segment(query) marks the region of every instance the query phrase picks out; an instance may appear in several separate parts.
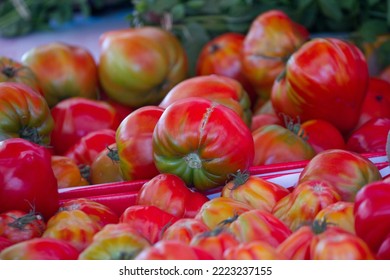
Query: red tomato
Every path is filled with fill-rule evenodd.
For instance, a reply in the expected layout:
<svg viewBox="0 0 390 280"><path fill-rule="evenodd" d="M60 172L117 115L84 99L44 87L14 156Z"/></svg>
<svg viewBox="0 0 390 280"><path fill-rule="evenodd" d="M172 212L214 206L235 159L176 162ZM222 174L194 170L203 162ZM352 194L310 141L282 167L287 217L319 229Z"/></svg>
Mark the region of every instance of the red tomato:
<svg viewBox="0 0 390 280"><path fill-rule="evenodd" d="M228 32L217 36L212 39L203 46L196 61L195 72L196 76L215 74L232 78L240 82L248 94L253 104L256 99L256 92L251 84L244 75L242 70L241 53L245 36L244 34L232 32Z"/></svg>
<svg viewBox="0 0 390 280"><path fill-rule="evenodd" d="M163 233L161 240L177 240L189 244L192 238L199 233L209 231L209 228L200 220L192 218L181 218L167 228Z"/></svg>
<svg viewBox="0 0 390 280"><path fill-rule="evenodd" d="M313 119L303 122L301 125L303 136L306 140L312 147L316 153L316 154L322 151L330 149L346 149L346 144L344 138L340 131L333 125L329 122L324 120L318 119Z"/></svg>
<svg viewBox="0 0 390 280"><path fill-rule="evenodd" d="M203 191L216 187L225 182L228 175L239 170L246 170L253 164L254 148L253 138L250 129L234 111L225 106L200 97L188 97L175 102L166 109L157 123L153 135L153 149L154 161L160 173L171 173L179 176L186 182L187 186ZM234 142L229 140L234 134Z"/></svg>
<svg viewBox="0 0 390 280"><path fill-rule="evenodd" d="M365 98L363 102L362 108L360 113L360 117L358 123L355 128L356 129L371 119L376 118L390 118L390 81L374 77L370 77L369 84Z"/></svg>
<svg viewBox="0 0 390 280"><path fill-rule="evenodd" d="M322 119L331 123L345 135L349 133L357 124L360 116L360 112L367 90L369 82L368 66L363 53L354 44L335 38L315 38L303 44L288 60L285 74L273 84L271 99L273 107L277 115L283 113L295 119L299 117L302 122L312 119Z"/></svg>
<svg viewBox="0 0 390 280"><path fill-rule="evenodd" d="M16 243L37 237L41 237L46 227L46 224L41 215L33 211L27 212L19 210L11 210L0 213L0 236L5 237L12 242Z"/></svg>
<svg viewBox="0 0 390 280"><path fill-rule="evenodd" d="M245 242L233 247L227 248L224 252L223 259L228 260L282 260L286 258L282 254L278 253L275 247L264 241L254 240L256 241Z"/></svg>
<svg viewBox="0 0 390 280"><path fill-rule="evenodd" d="M275 124L282 125L282 123L278 117L274 114L270 113L260 113L262 114L255 115L252 117L251 130L252 132L259 128L264 126L266 125Z"/></svg>
<svg viewBox="0 0 390 280"><path fill-rule="evenodd" d="M353 202L356 194L362 187L368 183L379 180L381 179L381 175L377 167L368 159L357 153L345 150L337 149L330 149L319 153L313 158L309 162L304 168L300 174L298 179L299 183L308 180L324 180L329 182L338 190L336 191L341 195L341 200Z"/></svg>
<svg viewBox="0 0 390 280"><path fill-rule="evenodd" d="M213 258L209 253L204 250L179 241L173 240L161 240L152 246L148 247L143 250L136 256L135 260L212 260Z"/></svg>
<svg viewBox="0 0 390 280"><path fill-rule="evenodd" d="M262 209L271 212L276 203L282 198L290 193L287 189L275 183L266 180L260 177L255 176L248 173L238 172L231 181L227 182L223 187L221 191L221 197L229 197L234 199L245 203L257 209Z"/></svg>
<svg viewBox="0 0 390 280"><path fill-rule="evenodd" d="M79 186L84 186L89 184L85 177L84 179L82 172L79 167L74 160L66 156L52 155L51 158L52 168L55 176L57 180L58 186L59 189L72 187Z"/></svg>
<svg viewBox="0 0 390 280"><path fill-rule="evenodd" d="M74 210L60 211L51 217L47 223L47 227L42 236L42 237L47 238L52 238L68 242L71 244L80 252L86 248L92 241L93 237L97 232L101 230L102 226L95 220L94 220L87 214L81 210L76 209Z"/></svg>
<svg viewBox="0 0 390 280"><path fill-rule="evenodd" d="M108 224L114 224L119 222L119 218L117 214L111 209L105 205L87 198L75 198L61 203L59 211L63 211L80 210L87 214L90 218L98 223L102 227Z"/></svg>
<svg viewBox="0 0 390 280"><path fill-rule="evenodd" d="M341 200L341 198L335 187L327 181L323 180L307 180L300 183L293 189L293 191L278 201L272 211L273 214L282 221L293 231L297 230L301 226L312 222L319 211L331 204Z"/></svg>
<svg viewBox="0 0 390 280"><path fill-rule="evenodd" d="M217 228L211 231L207 231L200 233L196 234L191 240L189 244L192 246L203 249L211 255L214 259L219 260L223 259L223 255L225 251L229 248L237 246L240 244L239 240L235 236L235 235L221 227L222 228Z"/></svg>
<svg viewBox="0 0 390 280"><path fill-rule="evenodd" d="M139 234L137 230L130 225L125 223L118 223L116 224L109 224L103 227L99 232L94 235L93 240L80 254L78 258L80 260L129 260L133 259L145 248L149 247L150 245L149 241Z"/></svg>
<svg viewBox="0 0 390 280"><path fill-rule="evenodd" d="M91 132L103 129L109 129L116 130L120 122L117 114L115 110L111 105L104 101L92 100L80 97L74 97L63 100L51 109L51 113L55 123L51 136L51 144L53 147L56 154L62 155L78 141L84 136Z"/></svg>
<svg viewBox="0 0 390 280"><path fill-rule="evenodd" d="M288 226L275 216L269 212L264 210L258 209L252 209L241 214L237 216L227 225L229 230L234 234L241 243L251 242L257 240L264 241L268 243L272 246L276 247L286 239L291 233L291 231Z"/></svg>
<svg viewBox="0 0 390 280"><path fill-rule="evenodd" d="M254 166L288 162L305 160L309 160L315 156L315 152L311 145L299 135L295 133L291 130L283 126L275 124L269 124L261 127L252 132L252 134L255 146L255 155L253 163Z"/></svg>
<svg viewBox="0 0 390 280"><path fill-rule="evenodd" d="M386 147L387 137L390 130L390 117L386 118L373 118L369 120L352 132L347 141L347 149L359 153L383 153L386 151Z"/></svg>
<svg viewBox="0 0 390 280"><path fill-rule="evenodd" d="M153 205L179 218L183 216L185 212L186 208L186 203L190 198L191 192L188 188L183 180L179 177L173 174L159 174L143 184L138 193L137 197L136 204L143 205Z"/></svg>
<svg viewBox="0 0 390 280"><path fill-rule="evenodd" d="M20 210L28 212L33 208L37 212L43 215L46 221L58 210L59 204L59 198L57 181L51 166L51 156L47 149L31 142L20 138L12 138L0 142L0 160L1 164L0 169L0 212L11 210Z"/></svg>
<svg viewBox="0 0 390 280"><path fill-rule="evenodd" d="M42 88L44 96L49 106L52 107L62 100L76 96L80 96L92 99L97 99L99 83L98 78L97 65L91 53L87 49L80 46L72 45L60 42L51 42L46 44L35 47L29 50L23 54L21 59L24 64L31 68L36 75Z"/></svg>
<svg viewBox="0 0 390 280"><path fill-rule="evenodd" d="M3 237L4 236L0 236L0 254L5 248L9 247L15 243L13 242L7 238Z"/></svg>
<svg viewBox="0 0 390 280"><path fill-rule="evenodd" d="M186 218L194 218L203 206L203 204L210 200L207 195L204 194L195 190L191 190L191 194L188 200L187 200L185 212L183 217Z"/></svg>
<svg viewBox="0 0 390 280"><path fill-rule="evenodd" d="M178 218L167 212L155 206L151 205L132 205L125 209L125 210L120 217L120 222L129 224L136 228L149 242L153 244L160 240L162 236L164 230L178 220Z"/></svg>
<svg viewBox="0 0 390 280"><path fill-rule="evenodd" d="M67 241L51 238L45 238L41 237L27 240L10 246L3 250L0 254L0 260L74 260L78 259L79 251Z"/></svg>
<svg viewBox="0 0 390 280"><path fill-rule="evenodd" d="M164 110L162 108L155 106L145 106L135 110L126 117L120 124L116 131L116 141L119 159L119 163L122 174L125 180L150 179L160 173L159 172L155 165L153 158L152 138L154 129Z"/></svg>
<svg viewBox="0 0 390 280"><path fill-rule="evenodd" d="M101 152L107 148L111 144L115 143L115 136L116 132L112 129L102 129L93 131L80 138L75 144L70 147L64 155L69 158L73 160L78 165L84 165L91 166L93 162L99 154Z"/></svg>
<svg viewBox="0 0 390 280"><path fill-rule="evenodd" d="M41 145L48 145L50 142L50 135L54 127L53 119L50 113L50 110L44 98L36 91L24 84L13 82L0 82L0 140L19 137Z"/></svg>
<svg viewBox="0 0 390 280"><path fill-rule="evenodd" d="M262 13L254 19L245 37L242 49L242 70L244 74L249 80L254 87L261 99L265 100L269 99L271 89L274 81L277 77L285 68L285 60L305 42L309 39L309 33L304 26L294 22L285 12L278 10L271 10Z"/></svg>
<svg viewBox="0 0 390 280"><path fill-rule="evenodd" d="M359 191L356 195L354 207L355 227L356 235L362 238L368 245L375 254L379 251L384 242L387 240L390 233L390 225L389 221L390 215L390 182L377 181L377 182L368 183L362 188Z"/></svg>
<svg viewBox="0 0 390 280"><path fill-rule="evenodd" d="M232 78L215 74L204 76L198 76L186 79L178 84L168 92L164 99L160 102L159 106L165 108L172 104L176 101L184 98L193 97L201 97L228 107L237 113L246 124L250 127L252 115L250 98L247 93L239 82Z"/></svg>
<svg viewBox="0 0 390 280"><path fill-rule="evenodd" d="M377 252L376 256L378 259L385 260L390 260L390 233L383 241Z"/></svg>
<svg viewBox="0 0 390 280"><path fill-rule="evenodd" d="M354 203L345 201L338 201L327 206L319 211L313 220L320 220L318 221L325 220L330 224L334 226L338 226L351 233L355 235L355 220L353 211L354 207Z"/></svg>

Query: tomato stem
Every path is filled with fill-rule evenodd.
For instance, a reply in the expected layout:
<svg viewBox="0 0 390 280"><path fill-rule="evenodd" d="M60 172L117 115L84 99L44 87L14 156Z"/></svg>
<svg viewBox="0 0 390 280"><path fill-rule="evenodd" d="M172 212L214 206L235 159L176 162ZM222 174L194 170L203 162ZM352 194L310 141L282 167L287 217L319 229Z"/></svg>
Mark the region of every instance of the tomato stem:
<svg viewBox="0 0 390 280"><path fill-rule="evenodd" d="M187 154L184 158L185 161L190 168L196 169L200 169L202 166L202 162L198 154L194 153Z"/></svg>
<svg viewBox="0 0 390 280"><path fill-rule="evenodd" d="M233 185L231 189L231 190L235 190L236 189L240 186L246 183L248 180L250 176L250 173L247 171L241 172L243 171L239 170L235 173L237 174L231 174L231 175L233 178Z"/></svg>
<svg viewBox="0 0 390 280"><path fill-rule="evenodd" d="M22 138L29 141L37 144L43 146L44 144L42 137L39 133L37 128L36 127L32 127L24 126L20 129L19 134L20 138Z"/></svg>

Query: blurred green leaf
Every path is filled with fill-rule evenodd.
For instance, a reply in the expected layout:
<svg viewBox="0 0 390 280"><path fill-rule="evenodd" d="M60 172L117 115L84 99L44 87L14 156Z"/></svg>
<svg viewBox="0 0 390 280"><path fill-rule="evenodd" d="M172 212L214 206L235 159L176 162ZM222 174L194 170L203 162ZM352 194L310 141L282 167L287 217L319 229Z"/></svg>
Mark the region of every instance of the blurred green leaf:
<svg viewBox="0 0 390 280"><path fill-rule="evenodd" d="M357 31L358 36L360 36L363 41L369 42L373 42L375 41L377 36L387 33L388 29L385 20L369 20L365 22L364 22Z"/></svg>
<svg viewBox="0 0 390 280"><path fill-rule="evenodd" d="M324 15L329 18L335 20L339 21L342 19L343 15L343 14L339 5L340 5L339 2L341 1L333 0L318 0L319 6Z"/></svg>

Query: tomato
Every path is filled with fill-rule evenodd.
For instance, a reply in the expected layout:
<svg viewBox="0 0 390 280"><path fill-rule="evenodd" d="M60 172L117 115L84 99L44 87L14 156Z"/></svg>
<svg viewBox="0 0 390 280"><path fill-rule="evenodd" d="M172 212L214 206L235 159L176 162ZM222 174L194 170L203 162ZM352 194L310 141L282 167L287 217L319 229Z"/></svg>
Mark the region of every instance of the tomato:
<svg viewBox="0 0 390 280"><path fill-rule="evenodd" d="M63 100L51 109L51 113L55 123L51 136L51 144L54 148L54 152L59 155L63 155L78 141L84 136L91 132L103 129L109 129L116 130L120 122L117 113L113 107L105 101L91 100L81 97L74 97Z"/></svg>
<svg viewBox="0 0 390 280"><path fill-rule="evenodd" d="M49 218L58 210L59 204L58 188L57 181L51 166L51 156L48 150L43 147L26 140L19 138L12 138L0 142L0 203L0 212L11 210L20 210L28 212L33 208L38 213L42 214L45 220Z"/></svg>
<svg viewBox="0 0 390 280"><path fill-rule="evenodd" d="M65 241L71 244L80 252L86 248L92 241L93 237L97 232L101 230L102 226L95 220L94 220L87 214L83 211L78 209L73 209L75 210L60 211L51 217L47 223L47 227L42 236L42 237L47 238L52 238Z"/></svg>
<svg viewBox="0 0 390 280"><path fill-rule="evenodd" d="M385 118L373 118L369 120L352 132L347 141L346 149L359 153L384 153L386 150L386 143L388 134L390 130L390 117Z"/></svg>
<svg viewBox="0 0 390 280"><path fill-rule="evenodd" d="M112 209L105 205L87 198L75 198L62 202L59 210L62 211L80 210L87 214L90 218L98 223L102 227L108 224L114 224L119 222L119 217Z"/></svg>
<svg viewBox="0 0 390 280"><path fill-rule="evenodd" d="M183 180L179 177L173 174L159 174L146 182L142 186L138 192L137 197L136 204L141 205L153 205L179 218L183 217L186 209L186 203L190 198L191 192L188 188Z"/></svg>
<svg viewBox="0 0 390 280"><path fill-rule="evenodd" d="M54 127L54 122L50 112L50 110L45 100L40 94L24 84L13 82L0 82L0 140L19 137L41 145L48 145L50 142L50 135Z"/></svg>
<svg viewBox="0 0 390 280"><path fill-rule="evenodd" d="M79 96L91 99L96 99L98 95L98 89L99 85L97 67L96 63L90 51L83 47L60 42L50 42L30 49L23 54L21 59L24 64L31 68L37 77L42 89L45 98L49 106L52 107L62 100L66 99L70 97Z"/></svg>
<svg viewBox="0 0 390 280"><path fill-rule="evenodd" d="M223 259L228 260L283 260L284 256L277 252L276 248L265 241L255 240L256 241L245 242L233 247L227 248L224 252Z"/></svg>
<svg viewBox="0 0 390 280"><path fill-rule="evenodd" d="M376 255L377 259L386 260L390 260L390 233L383 241L381 245L378 250Z"/></svg>
<svg viewBox="0 0 390 280"><path fill-rule="evenodd" d="M347 260L374 259L373 255L366 243L362 239L355 235L337 226L333 226L322 220L316 220L312 225L304 225L294 232L277 247L277 251L290 260L311 260L315 259L336 260Z"/></svg>
<svg viewBox="0 0 390 280"><path fill-rule="evenodd" d="M359 120L360 112L367 90L369 82L369 76L367 63L363 54L358 47L349 42L334 38L314 38L304 44L288 59L284 75L275 80L272 88L271 99L273 107L277 115L283 113L295 119L299 117L302 122L312 119L322 119L331 123L344 135L348 134L355 127Z"/></svg>
<svg viewBox="0 0 390 280"><path fill-rule="evenodd" d="M300 174L298 180L300 182L316 179L328 181L333 185L341 196L341 200L353 202L356 194L362 187L368 183L376 181L381 179L381 175L377 167L371 161L359 154L350 151L338 149L330 149L319 153L309 161Z"/></svg>
<svg viewBox="0 0 390 280"><path fill-rule="evenodd" d="M116 157L118 156L116 143L112 143L114 144L109 145L102 151L97 155L90 166L90 177L89 177L91 184L101 184L115 182L119 182L124 181L122 173L119 164L119 159Z"/></svg>
<svg viewBox="0 0 390 280"><path fill-rule="evenodd" d="M232 78L215 74L210 75L193 77L181 82L169 91L159 105L161 108L166 108L177 100L190 97L201 97L226 106L236 112L249 127L250 127L252 115L250 98L247 93L239 82Z"/></svg>
<svg viewBox="0 0 390 280"><path fill-rule="evenodd" d="M242 49L242 70L244 74L251 83L262 100L269 99L272 86L274 81L277 77L285 68L285 62L288 57L300 47L303 43L309 39L309 33L304 26L295 22L286 14L282 11L278 10L270 10L260 14L253 20L245 37Z"/></svg>
<svg viewBox="0 0 390 280"><path fill-rule="evenodd" d="M137 255L136 260L212 260L213 258L209 253L204 250L179 241L173 240L162 240L151 246L144 249Z"/></svg>
<svg viewBox="0 0 390 280"><path fill-rule="evenodd" d="M313 220L326 220L330 224L334 226L338 226L355 235L355 230L354 226L355 222L354 213L354 203L345 201L337 201L337 202L330 204L318 212Z"/></svg>
<svg viewBox="0 0 390 280"><path fill-rule="evenodd" d="M388 66L386 67L380 71L379 75L378 76L379 78L388 82L390 82L390 67Z"/></svg>
<svg viewBox="0 0 390 280"><path fill-rule="evenodd" d="M254 166L280 163L304 160L309 160L314 157L316 153L309 143L300 135L281 125L275 124L269 124L261 127L252 132L252 134L255 146L255 155L253 163Z"/></svg>
<svg viewBox="0 0 390 280"><path fill-rule="evenodd" d="M0 237L0 254L5 248L9 247L14 244L12 241L5 237L1 236Z"/></svg>
<svg viewBox="0 0 390 280"><path fill-rule="evenodd" d="M76 260L79 254L78 250L74 247L67 241L56 239L39 237L41 238L35 238L24 241L18 243L8 247L0 252L0 260Z"/></svg>
<svg viewBox="0 0 390 280"><path fill-rule="evenodd" d="M276 203L282 198L290 193L287 189L282 186L272 182L266 180L260 177L255 176L245 172L237 172L232 179L224 185L221 191L221 197L229 197L234 199L245 203L257 209L262 209L271 212Z"/></svg>
<svg viewBox="0 0 390 280"><path fill-rule="evenodd" d="M225 223L226 221L254 208L247 204L233 199L228 197L217 197L211 199L205 203L203 205L195 217L195 219L199 219L211 229L211 230L221 225L221 223Z"/></svg>
<svg viewBox="0 0 390 280"><path fill-rule="evenodd" d="M369 85L367 91L362 107L359 120L355 128L355 130L365 123L371 119L376 118L390 118L390 80L388 81L375 77L370 77L369 81Z"/></svg>
<svg viewBox="0 0 390 280"><path fill-rule="evenodd" d="M270 113L262 113L260 114L254 115L252 118L251 126L251 130L252 132L259 128L264 126L266 125L275 124L282 125L282 123L278 117L274 114Z"/></svg>
<svg viewBox="0 0 390 280"><path fill-rule="evenodd" d="M303 136L310 145L314 150L316 154L322 151L330 149L346 149L346 145L345 140L340 130L333 125L329 122L324 120L318 119L314 119L303 122L300 126Z"/></svg>
<svg viewBox="0 0 390 280"><path fill-rule="evenodd" d="M127 207L120 217L120 222L129 224L136 228L149 242L153 244L160 240L164 231L167 227L171 225L179 219L173 215L153 205L133 205L128 207Z"/></svg>
<svg viewBox="0 0 390 280"><path fill-rule="evenodd" d="M112 129L107 128L90 132L84 136L79 139L74 145L70 147L64 155L69 158L75 161L77 165L85 165L90 166L99 154L102 151L115 142L115 136L116 132Z"/></svg>
<svg viewBox="0 0 390 280"><path fill-rule="evenodd" d="M153 157L152 137L154 129L164 110L159 107L149 105L135 110L126 117L120 124L116 131L116 140L120 169L125 180L150 179L159 174L154 162Z"/></svg>
<svg viewBox="0 0 390 280"><path fill-rule="evenodd" d="M203 206L203 204L210 200L206 194L195 190L191 190L191 194L188 200L187 200L184 214L183 218L194 218Z"/></svg>
<svg viewBox="0 0 390 280"><path fill-rule="evenodd" d="M245 36L244 34L233 32L227 32L213 38L202 47L196 61L195 70L196 76L215 74L232 78L240 82L249 96L252 104L256 99L256 93L253 87L242 71L241 52Z"/></svg>
<svg viewBox="0 0 390 280"><path fill-rule="evenodd" d="M58 187L59 189L72 187L79 186L84 186L89 184L86 178L84 178L79 167L74 160L66 156L52 155L51 158L52 168L55 176L57 180Z"/></svg>
<svg viewBox="0 0 390 280"><path fill-rule="evenodd" d="M103 33L99 39L100 47L100 53L98 71L101 85L108 97L118 102L135 108L147 105L155 105L159 103L173 86L187 77L188 67L187 54L177 38L170 32L158 27L144 26L146 27L130 28L119 30L113 30Z"/></svg>
<svg viewBox="0 0 390 280"><path fill-rule="evenodd" d="M287 225L275 216L269 212L261 209L252 209L234 217L227 224L229 231L233 233L241 243L244 243L258 240L267 242L272 246L276 247L286 239L291 233L291 231Z"/></svg>
<svg viewBox="0 0 390 280"><path fill-rule="evenodd" d="M390 216L390 182L378 181L376 182L368 183L356 193L354 208L355 226L356 235L362 238L376 255L383 244L388 238L390 231L389 214Z"/></svg>
<svg viewBox="0 0 390 280"><path fill-rule="evenodd" d="M156 125L153 135L153 155L156 166L160 173L171 173L177 175L183 179L187 185L201 191L216 187L225 182L228 175L237 171L247 169L253 164L254 148L253 138L249 128L235 112L225 106L200 97L189 97L177 101L170 105L163 113ZM234 142L229 140L234 134Z"/></svg>
<svg viewBox="0 0 390 280"><path fill-rule="evenodd" d="M312 222L319 211L331 204L341 200L341 197L334 186L326 180L307 180L297 184L297 185L291 193L278 201L272 211L273 214L287 225L293 231L297 230L301 226Z"/></svg>
<svg viewBox="0 0 390 280"><path fill-rule="evenodd" d="M133 259L145 248L149 247L151 244L130 225L125 223L119 223L117 224L109 224L103 227L99 232L94 235L92 243L85 248L80 254L78 258L80 260L126 260Z"/></svg>
<svg viewBox="0 0 390 280"><path fill-rule="evenodd" d="M42 94L41 88L37 77L30 67L26 66L15 60L11 58L3 56L0 56L0 82L15 82L24 84L28 86L37 92Z"/></svg>
<svg viewBox="0 0 390 280"><path fill-rule="evenodd" d="M192 238L199 233L203 233L204 232L209 231L209 228L200 220L193 218L181 218L171 225L164 231L162 235L161 240L177 240L189 244Z"/></svg>
<svg viewBox="0 0 390 280"><path fill-rule="evenodd" d="M16 243L37 237L41 237L46 227L46 224L41 215L37 213L32 210L29 212L18 210L8 210L0 214L0 236L5 237L12 242Z"/></svg>
<svg viewBox="0 0 390 280"><path fill-rule="evenodd" d="M237 246L240 244L239 240L230 232L222 227L221 228L217 228L211 231L207 231L200 233L196 234L191 240L189 244L192 246L203 249L211 255L214 259L219 260L223 259L223 255L225 251L229 248Z"/></svg>

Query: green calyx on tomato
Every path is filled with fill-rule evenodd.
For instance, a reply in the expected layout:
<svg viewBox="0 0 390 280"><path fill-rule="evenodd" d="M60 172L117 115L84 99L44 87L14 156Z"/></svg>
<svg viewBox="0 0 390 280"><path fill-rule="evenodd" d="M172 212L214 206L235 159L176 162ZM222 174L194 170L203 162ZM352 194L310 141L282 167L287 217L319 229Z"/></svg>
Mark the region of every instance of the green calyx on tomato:
<svg viewBox="0 0 390 280"><path fill-rule="evenodd" d="M250 176L250 173L247 171L241 172L243 171L239 170L234 174L231 174L232 178L233 176L232 182L233 180L233 185L230 189L230 190L234 190L236 189L247 182Z"/></svg>

